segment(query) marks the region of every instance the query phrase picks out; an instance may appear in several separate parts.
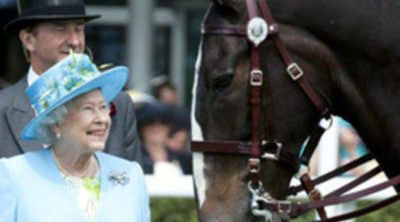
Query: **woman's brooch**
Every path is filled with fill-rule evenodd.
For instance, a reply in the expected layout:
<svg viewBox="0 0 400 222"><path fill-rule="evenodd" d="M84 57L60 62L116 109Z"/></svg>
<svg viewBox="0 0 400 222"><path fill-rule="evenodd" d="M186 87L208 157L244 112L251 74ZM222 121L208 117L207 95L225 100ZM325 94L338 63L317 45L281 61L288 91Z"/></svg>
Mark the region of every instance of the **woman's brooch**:
<svg viewBox="0 0 400 222"><path fill-rule="evenodd" d="M116 172L112 171L113 172L110 172L108 176L108 180L114 184L112 185L117 185L119 184L124 186L125 185L129 183L129 177L128 177L126 172L124 171L120 172Z"/></svg>

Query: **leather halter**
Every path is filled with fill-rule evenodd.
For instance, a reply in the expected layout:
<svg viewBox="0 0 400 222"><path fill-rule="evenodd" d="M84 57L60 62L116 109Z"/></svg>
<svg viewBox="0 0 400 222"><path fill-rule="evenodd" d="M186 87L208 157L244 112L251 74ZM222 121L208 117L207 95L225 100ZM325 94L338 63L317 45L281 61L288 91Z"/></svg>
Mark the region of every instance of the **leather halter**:
<svg viewBox="0 0 400 222"><path fill-rule="evenodd" d="M222 154L236 154L249 155L249 169L251 181L248 189L257 197L252 204L252 211L254 215L263 216L263 209L258 209L260 206L259 201L266 208L275 212L286 219L296 217L311 210L316 209L323 221L338 221L362 215L386 206L400 199L400 195L396 195L372 206L336 217L328 218L323 208L324 206L342 203L357 199L386 188L400 183L400 175L385 182L361 191L342 196L341 195L377 174L381 169L374 169L362 176L322 198L314 186L328 180L372 159L372 155L366 155L312 181L307 174L302 176L301 181L303 186L289 187L289 195L295 195L303 189L309 194L311 201L307 203L291 203L287 201L275 200L269 197L267 193L256 193L263 190L260 173L260 163L262 159L277 161L288 167L295 173L301 163L307 165L322 135L328 127L319 125L313 130L302 154L299 158L284 148L282 144L270 138L262 138L266 133L261 131L260 123L261 117L261 89L263 85L263 72L260 68L260 57L259 46L267 40L271 40L277 49L281 58L285 64L287 73L292 80L298 83L304 93L312 103L320 115L321 119L331 119L331 113L326 103L316 91L307 79L299 65L292 59L280 37L278 25L274 22L267 4L265 0L246 0L249 17L249 21L246 26L236 25L202 25L202 35L229 35L247 38L251 45L251 69L249 73L249 82L251 89L251 109L252 137L251 142L235 141L191 141L191 148L193 152L215 153ZM257 8L261 14L261 17L257 16ZM253 210L253 204L257 206Z"/></svg>
<svg viewBox="0 0 400 222"><path fill-rule="evenodd" d="M286 70L291 79L297 82L305 94L314 105L322 117L329 118L330 114L328 107L324 101L316 92L304 75L303 70L292 59L278 34L279 32L278 26L273 20L268 7L264 1L252 0L246 0L250 18L247 27L238 25L234 26L203 25L202 30L202 35L229 35L242 37L246 37L252 45L252 56L251 69L249 73L249 80L251 88L252 122L252 138L251 142L223 141L208 141L206 142L192 141L192 151L214 153L246 154L251 156L249 165L250 169L258 171L260 158L281 161L295 172L297 172L300 162L299 158L286 149L282 149L282 144L272 139L266 140L260 137L266 133L261 134L260 130L261 102L261 89L263 85L263 76L264 74L260 68L260 57L259 46L268 39L271 39L277 48L282 59L287 68ZM257 4L260 8L263 22L266 20L268 36L257 44L251 41L249 35L252 31L251 28L256 29L259 27L250 27L250 24L256 19L261 19L256 15L257 9ZM324 130L321 131L321 136Z"/></svg>
<svg viewBox="0 0 400 222"><path fill-rule="evenodd" d="M267 40L271 40L275 45L278 50L280 56L286 66L286 70L290 78L297 83L323 118L330 118L330 113L328 107L325 102L316 92L305 76L303 71L298 64L294 62L280 38L278 25L273 20L268 7L265 1L253 0L246 0L249 15L249 21L247 26L235 26L203 25L202 30L202 35L229 35L242 37L246 37L251 44L251 69L249 72L249 82L251 89L251 107L252 137L251 142L225 141L192 141L191 146L192 151L198 152L236 154L241 154L250 155L249 162L249 167L253 184L258 184L260 180L260 163L261 159L267 159L282 162L284 166L289 167L293 172L297 172L300 162L308 163L312 153L320 137L326 129L322 127L318 127L317 133L313 133L310 140L312 148L308 144L305 153L310 156L304 156L300 159L288 150L283 148L281 143L271 138L266 139L261 137L267 134L261 131L260 123L261 117L261 89L263 85L263 72L260 68L260 55L259 48L261 44ZM257 5L261 13L261 17L257 16Z"/></svg>

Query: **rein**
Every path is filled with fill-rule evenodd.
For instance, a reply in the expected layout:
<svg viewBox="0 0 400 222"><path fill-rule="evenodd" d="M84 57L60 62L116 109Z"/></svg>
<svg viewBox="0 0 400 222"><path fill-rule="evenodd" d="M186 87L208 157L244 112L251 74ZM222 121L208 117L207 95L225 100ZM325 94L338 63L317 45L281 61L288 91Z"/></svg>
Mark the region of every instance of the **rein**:
<svg viewBox="0 0 400 222"><path fill-rule="evenodd" d="M272 220L271 211L278 214L281 218L287 220L316 209L322 221L338 221L362 215L389 205L400 198L399 194L374 205L342 215L328 218L323 207L352 201L379 191L400 183L400 175L387 181L363 190L345 195L343 194L382 171L377 167L326 196L322 196L315 186L352 169L372 159L372 154L368 155L342 166L331 172L312 180L308 174L304 174L300 179L302 185L289 188L288 195L294 195L304 190L309 195L310 201L303 203L293 203L289 201L273 199L270 194L264 191L260 172L262 160L269 160L278 161L295 173L297 172L301 164L308 166L310 160L322 135L332 125L332 116L326 103L307 79L299 65L293 60L280 37L278 24L274 22L267 4L265 0L246 0L249 16L249 20L246 26L234 25L209 25L203 24L202 35L226 35L244 37L251 43L251 68L249 75L251 109L252 137L250 142L234 141L191 141L191 148L193 152L197 152L225 154L240 154L249 156L248 165L250 176L248 187L251 194L251 211L254 216L264 217L266 222ZM312 132L300 157L296 156L283 147L281 143L273 139L265 138L266 133L261 130L260 124L262 115L261 104L261 91L263 84L263 72L260 68L260 45L268 39L272 41L277 49L282 60L286 67L286 71L290 78L297 83L319 113L321 120L317 127ZM257 16L258 9L262 16Z"/></svg>

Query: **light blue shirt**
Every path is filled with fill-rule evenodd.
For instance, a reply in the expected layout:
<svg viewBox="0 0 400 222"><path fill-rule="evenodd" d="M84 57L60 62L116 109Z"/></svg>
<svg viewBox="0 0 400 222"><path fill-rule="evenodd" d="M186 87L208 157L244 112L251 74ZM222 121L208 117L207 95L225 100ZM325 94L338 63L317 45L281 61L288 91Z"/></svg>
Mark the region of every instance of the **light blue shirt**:
<svg viewBox="0 0 400 222"><path fill-rule="evenodd" d="M0 222L85 222L85 218L75 198L70 192L58 169L52 157L49 149L44 149L9 158L0 160ZM95 222L150 222L149 200L145 184L143 172L138 164L121 159L101 152L97 152L96 156L99 161L100 167L100 177L101 187L99 206ZM110 176L116 176L124 174L125 183Z"/></svg>

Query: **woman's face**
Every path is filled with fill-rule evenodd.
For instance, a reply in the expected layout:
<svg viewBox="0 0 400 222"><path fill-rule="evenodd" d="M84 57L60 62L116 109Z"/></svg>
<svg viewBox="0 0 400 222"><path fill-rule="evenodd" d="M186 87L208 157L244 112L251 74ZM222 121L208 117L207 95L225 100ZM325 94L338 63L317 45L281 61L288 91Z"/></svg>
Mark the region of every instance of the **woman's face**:
<svg viewBox="0 0 400 222"><path fill-rule="evenodd" d="M100 90L94 90L79 97L73 101L71 106L68 108L68 112L63 122L59 126L59 131L61 136L58 142L68 146L66 147L70 149L80 148L84 152L91 152L105 149L106 140L108 138L111 121L109 114L109 108Z"/></svg>

